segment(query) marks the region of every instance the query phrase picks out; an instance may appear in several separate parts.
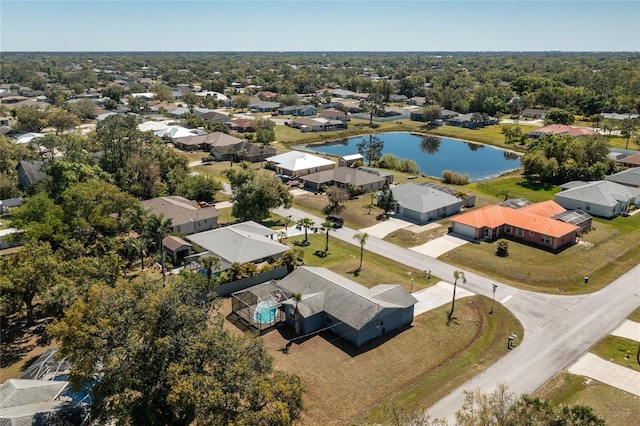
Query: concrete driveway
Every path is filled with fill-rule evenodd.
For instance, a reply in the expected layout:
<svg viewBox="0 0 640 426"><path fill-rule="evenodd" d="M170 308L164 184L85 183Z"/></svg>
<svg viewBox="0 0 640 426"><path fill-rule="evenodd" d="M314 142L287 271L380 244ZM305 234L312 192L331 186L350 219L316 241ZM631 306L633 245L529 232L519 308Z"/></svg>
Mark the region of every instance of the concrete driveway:
<svg viewBox="0 0 640 426"><path fill-rule="evenodd" d="M640 396L640 373L631 369L603 359L591 353L587 353L569 368L570 373L589 377L598 381L620 389L638 396Z"/></svg>
<svg viewBox="0 0 640 426"><path fill-rule="evenodd" d="M419 301L414 306L414 316L418 315L451 302L453 291L453 285L443 281L439 281L436 285L413 293L411 294ZM464 297L473 296L473 293L458 286L456 292L456 300Z"/></svg>
<svg viewBox="0 0 640 426"><path fill-rule="evenodd" d="M419 246L411 248L412 250L430 257L436 258L449 251L466 244L468 240L462 238L451 234L447 234Z"/></svg>
<svg viewBox="0 0 640 426"><path fill-rule="evenodd" d="M359 231L381 239L393 232L400 229L414 225L410 222L404 221L404 220L392 217L373 226L361 229Z"/></svg>

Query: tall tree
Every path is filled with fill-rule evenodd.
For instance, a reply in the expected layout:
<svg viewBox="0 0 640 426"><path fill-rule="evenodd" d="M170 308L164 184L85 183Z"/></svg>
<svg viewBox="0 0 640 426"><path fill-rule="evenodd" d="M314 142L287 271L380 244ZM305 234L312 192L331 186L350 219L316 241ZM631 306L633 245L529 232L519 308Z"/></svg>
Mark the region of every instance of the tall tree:
<svg viewBox="0 0 640 426"><path fill-rule="evenodd" d="M261 172L257 173L249 167L248 163L241 163L241 167L227 170L226 175L230 181L233 193L232 198L233 203L232 214L237 218L243 220L252 220L260 222L269 217L271 209L282 206L286 208L290 207L293 199L288 187L273 175Z"/></svg>
<svg viewBox="0 0 640 426"><path fill-rule="evenodd" d="M172 226L173 226L171 218L165 219L162 213L158 215L153 214L149 216L147 223L147 231L156 244L156 249L159 250L161 257L162 276L163 282L166 282L165 259L165 252L162 241L171 231Z"/></svg>
<svg viewBox="0 0 640 426"><path fill-rule="evenodd" d="M308 243L308 229L314 226L315 222L310 218L306 217L298 220L297 223L298 226L304 229L305 235L304 244Z"/></svg>
<svg viewBox="0 0 640 426"><path fill-rule="evenodd" d="M620 126L620 135L627 140L626 141L625 149L628 149L629 141L633 135L637 127L636 121L632 119L626 118L621 121Z"/></svg>
<svg viewBox="0 0 640 426"><path fill-rule="evenodd" d="M356 240L357 240L360 247L360 262L357 271L359 271L362 269L363 257L364 247L366 243L369 236L369 234L365 232L366 233L357 233L352 237Z"/></svg>
<svg viewBox="0 0 640 426"><path fill-rule="evenodd" d="M372 162L376 162L381 158L384 147L384 141L376 135L370 134L368 140L364 138L356 145L358 152L366 158L370 167Z"/></svg>
<svg viewBox="0 0 640 426"><path fill-rule="evenodd" d="M66 111L58 107L51 107L48 112L47 121L49 126L56 129L56 135L75 128L81 124L78 118L75 114Z"/></svg>
<svg viewBox="0 0 640 426"><path fill-rule="evenodd" d="M448 320L451 321L454 312L455 302L456 295L457 283L459 279L463 281L462 282L466 284L467 280L464 272L459 270L455 270L453 273L454 279L454 284L452 302L451 310L448 315Z"/></svg>
<svg viewBox="0 0 640 426"><path fill-rule="evenodd" d="M200 259L201 266L206 269L207 279L207 286L206 290L208 295L210 293L212 276L214 270L218 271L220 267L220 259L216 256L205 256Z"/></svg>
<svg viewBox="0 0 640 426"><path fill-rule="evenodd" d="M21 250L16 253L2 257L0 264L0 275L8 277L7 281L2 281L3 286L0 290L4 298L10 299L14 297L20 300L25 305L27 316L27 326L34 325L34 300L37 295L44 296L45 292L58 282L57 260L49 243L33 241L27 244Z"/></svg>
<svg viewBox="0 0 640 426"><path fill-rule="evenodd" d="M366 113L370 115L370 119L369 126L371 127L373 123L372 122L373 116L381 116L384 112L384 95L377 93L370 93L367 99L360 101L360 109Z"/></svg>
<svg viewBox="0 0 640 426"><path fill-rule="evenodd" d="M298 419L302 408L302 386L299 377L272 369L272 361L260 339L253 336L232 334L223 327L224 318L196 298L198 291L195 283L179 277L163 286L159 281L144 277L129 281L121 280L114 287L98 284L93 286L84 300L77 301L68 311L64 319L50 326L49 331L59 343L60 355L66 356L71 365L69 379L74 390L92 384L91 414L93 419L100 422L137 425L160 424L172 425L211 424L271 424L290 425Z"/></svg>
<svg viewBox="0 0 640 426"><path fill-rule="evenodd" d="M233 103L234 107L240 109L242 113L242 111L247 108L250 102L249 96L243 94L241 95L235 96L233 99Z"/></svg>
<svg viewBox="0 0 640 426"><path fill-rule="evenodd" d="M300 314L298 305L301 300L302 300L302 296L301 293L293 293L291 297L295 302L294 313L295 332L297 335L300 334L300 329L299 318Z"/></svg>
<svg viewBox="0 0 640 426"><path fill-rule="evenodd" d="M325 221L321 224L323 232L325 232L325 254L328 253L329 247L329 234L332 230L336 230L333 222L329 221Z"/></svg>

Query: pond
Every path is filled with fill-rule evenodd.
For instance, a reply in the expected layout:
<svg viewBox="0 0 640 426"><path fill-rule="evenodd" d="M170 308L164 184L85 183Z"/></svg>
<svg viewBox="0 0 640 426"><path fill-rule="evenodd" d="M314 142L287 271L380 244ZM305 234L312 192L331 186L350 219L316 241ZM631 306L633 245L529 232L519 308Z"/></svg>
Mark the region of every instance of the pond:
<svg viewBox="0 0 640 426"><path fill-rule="evenodd" d="M521 167L519 156L515 153L491 146L442 137L430 137L414 135L409 133L387 133L374 135L384 142L383 154L389 153L401 158L414 160L424 175L440 178L444 170L450 170L469 175L470 181L478 181L492 178ZM307 146L303 148L313 152L342 156L358 153L357 146L363 139L367 140L370 136L366 135L322 145Z"/></svg>

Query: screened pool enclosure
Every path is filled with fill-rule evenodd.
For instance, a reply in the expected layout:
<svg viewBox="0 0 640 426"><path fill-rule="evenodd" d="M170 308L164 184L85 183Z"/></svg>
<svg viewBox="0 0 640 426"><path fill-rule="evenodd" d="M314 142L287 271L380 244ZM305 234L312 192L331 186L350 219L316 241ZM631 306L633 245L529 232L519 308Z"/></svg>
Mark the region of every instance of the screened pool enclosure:
<svg viewBox="0 0 640 426"><path fill-rule="evenodd" d="M273 282L267 282L232 294L232 311L241 320L248 325L260 332L274 326L279 323L285 321L286 317L282 307L282 302L290 298L291 294L278 286Z"/></svg>

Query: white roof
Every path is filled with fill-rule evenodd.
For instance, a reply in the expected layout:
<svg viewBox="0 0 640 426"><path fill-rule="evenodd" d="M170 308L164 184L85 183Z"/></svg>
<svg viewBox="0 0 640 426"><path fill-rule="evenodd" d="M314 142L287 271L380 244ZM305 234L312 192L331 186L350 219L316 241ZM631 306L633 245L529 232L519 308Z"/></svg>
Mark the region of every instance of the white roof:
<svg viewBox="0 0 640 426"><path fill-rule="evenodd" d="M172 138L177 138L184 137L193 136L198 133L191 130L180 126L169 126L164 129L158 130L154 132L156 136L162 137L166 136Z"/></svg>
<svg viewBox="0 0 640 426"><path fill-rule="evenodd" d="M141 93L133 93L130 95L136 98L145 97L151 99L155 97L155 94L152 92L145 92Z"/></svg>
<svg viewBox="0 0 640 426"><path fill-rule="evenodd" d="M223 101L227 101L229 98L225 95L221 93L212 91L202 91L193 93L197 96L203 97L210 96L215 96L218 100Z"/></svg>
<svg viewBox="0 0 640 426"><path fill-rule="evenodd" d="M269 157L264 160L269 162L273 162L279 164L291 161L295 159L305 157L306 153L299 151L290 151L285 153Z"/></svg>
<svg viewBox="0 0 640 426"><path fill-rule="evenodd" d="M44 137L45 135L41 133L36 133L30 132L16 137L16 143L21 144L25 143L29 143L35 139Z"/></svg>
<svg viewBox="0 0 640 426"><path fill-rule="evenodd" d="M280 168L292 171L308 170L309 169L331 165L335 165L334 161L329 160L309 154L305 153L303 157L294 159L290 161L277 164Z"/></svg>
<svg viewBox="0 0 640 426"><path fill-rule="evenodd" d="M0 230L0 237L20 232L22 232L23 231L16 228L7 228L9 229L4 229Z"/></svg>
<svg viewBox="0 0 640 426"><path fill-rule="evenodd" d="M353 154L351 155L347 155L340 157L343 159L347 161L354 160L363 159L363 156L360 154Z"/></svg>
<svg viewBox="0 0 640 426"><path fill-rule="evenodd" d="M153 131L155 132L159 130L164 130L168 128L170 126L167 124L162 122L152 121L147 121L138 125L138 129L143 132L148 131Z"/></svg>

